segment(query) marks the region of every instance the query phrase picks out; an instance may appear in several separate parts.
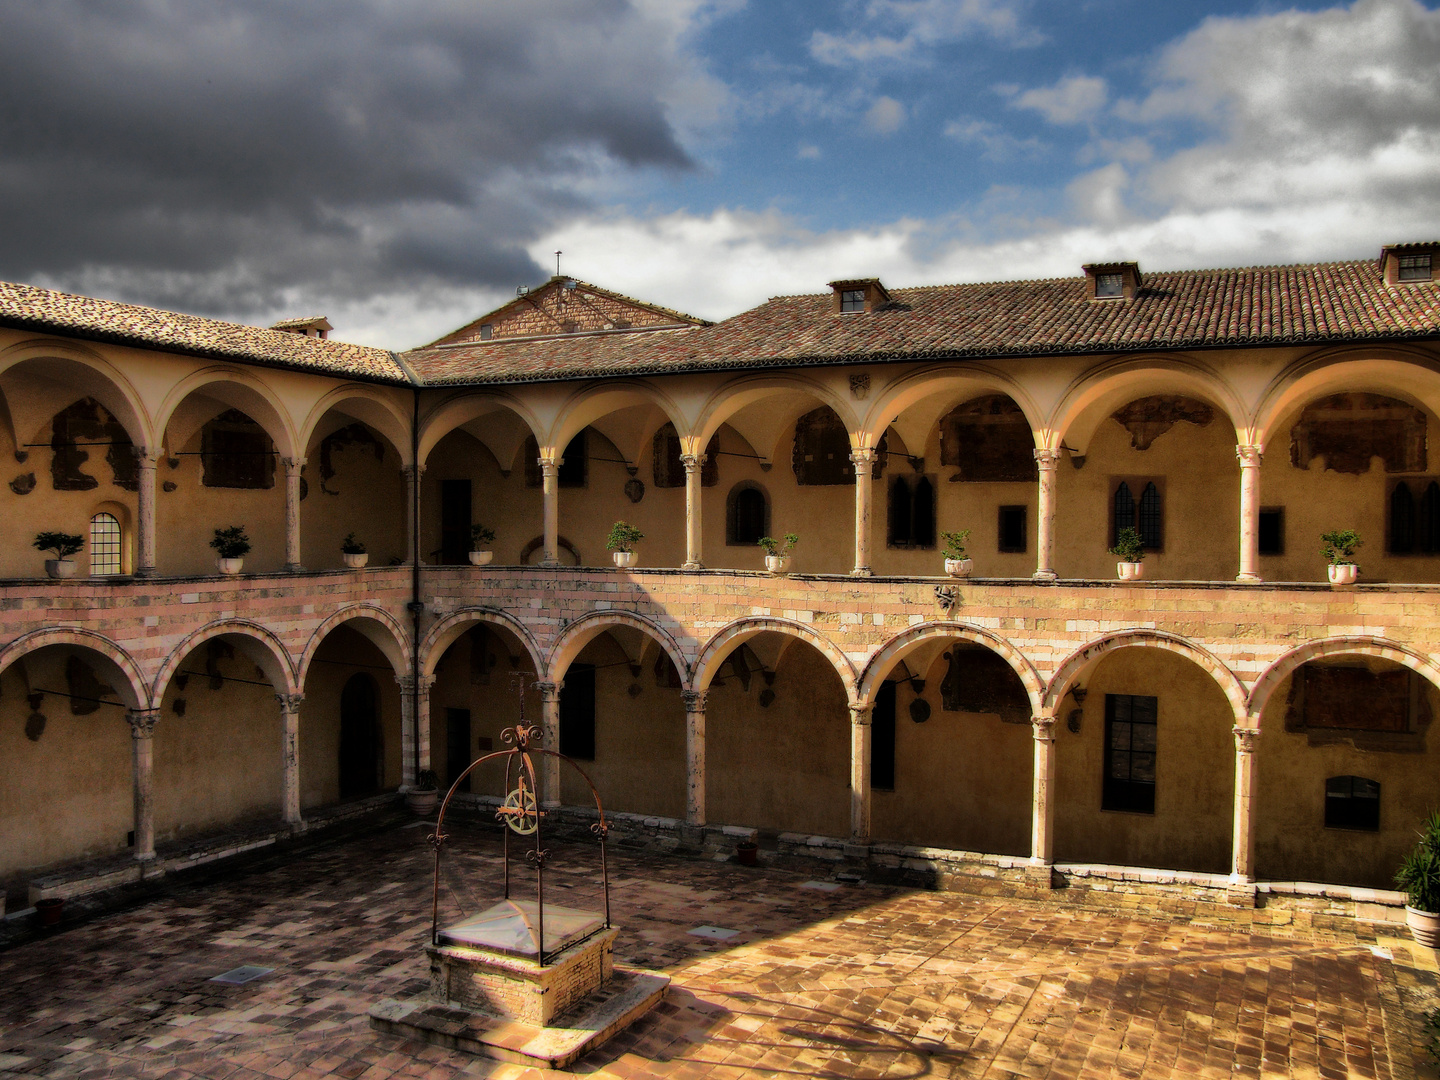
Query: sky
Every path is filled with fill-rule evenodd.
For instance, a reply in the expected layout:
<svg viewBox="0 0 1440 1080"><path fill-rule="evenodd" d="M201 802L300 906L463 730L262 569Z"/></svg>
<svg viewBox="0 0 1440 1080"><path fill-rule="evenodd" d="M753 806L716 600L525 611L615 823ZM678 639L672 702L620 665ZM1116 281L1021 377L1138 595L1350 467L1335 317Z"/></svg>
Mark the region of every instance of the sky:
<svg viewBox="0 0 1440 1080"><path fill-rule="evenodd" d="M1440 5L1404 0L1279 4L1221 0L542 0L6 0L0 19L0 278L261 325L282 317L327 314L341 339L403 350L436 338L554 274L557 248L564 274L715 320L784 293L821 292L833 279L874 275L893 286L1076 275L1084 261L1137 259L1143 271L1375 257L1382 243L1440 238Z"/></svg>

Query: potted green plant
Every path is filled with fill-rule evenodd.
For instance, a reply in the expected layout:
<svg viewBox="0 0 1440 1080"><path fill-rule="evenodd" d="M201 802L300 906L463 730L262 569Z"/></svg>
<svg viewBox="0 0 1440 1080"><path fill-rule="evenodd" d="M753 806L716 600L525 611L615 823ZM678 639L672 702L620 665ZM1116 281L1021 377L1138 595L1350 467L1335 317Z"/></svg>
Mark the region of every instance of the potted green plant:
<svg viewBox="0 0 1440 1080"><path fill-rule="evenodd" d="M633 546L645 537L638 529L624 521L616 521L612 527L606 541L606 548L612 551L615 565L620 568L628 568L634 565L637 556Z"/></svg>
<svg viewBox="0 0 1440 1080"><path fill-rule="evenodd" d="M1122 580L1137 580L1143 578L1143 567L1144 547L1138 532L1134 527L1125 527L1118 530L1115 545L1107 550L1117 557L1117 575Z"/></svg>
<svg viewBox="0 0 1440 1080"><path fill-rule="evenodd" d="M341 546L342 556L347 567L354 569L363 568L368 563L368 554L365 544L357 538L352 530L343 540Z"/></svg>
<svg viewBox="0 0 1440 1080"><path fill-rule="evenodd" d="M1329 580L1332 585L1348 585L1354 583L1360 568L1353 560L1356 549L1364 544L1357 531L1348 529L1327 532L1321 535L1322 544L1321 553L1327 559Z"/></svg>
<svg viewBox="0 0 1440 1080"><path fill-rule="evenodd" d="M1419 841L1401 863L1394 880L1407 894L1406 922L1417 944L1432 948L1440 946L1440 812L1431 812L1419 834Z"/></svg>
<svg viewBox="0 0 1440 1080"><path fill-rule="evenodd" d="M426 817L435 810L438 800L438 776L432 769L422 769L417 775L415 784L406 792L406 801L408 809L417 816Z"/></svg>
<svg viewBox="0 0 1440 1080"><path fill-rule="evenodd" d="M973 560L966 555L966 545L971 529L941 533L941 538L944 543L944 567L946 574L955 577L968 577L973 567Z"/></svg>
<svg viewBox="0 0 1440 1080"><path fill-rule="evenodd" d="M798 534L786 533L779 542L769 536L760 538L757 543L765 550L765 563L767 571L773 574L779 574L788 571L791 561L790 552L799 540Z"/></svg>
<svg viewBox="0 0 1440 1080"><path fill-rule="evenodd" d="M232 575L240 573L243 563L243 558L252 548L243 526L237 525L226 528L215 528L212 540L208 543L217 553L217 568L221 574Z"/></svg>
<svg viewBox="0 0 1440 1080"><path fill-rule="evenodd" d="M469 554L470 561L473 565L482 566L489 564L493 557L493 552L489 546L495 539L495 531L481 524L474 524L471 528L471 550Z"/></svg>
<svg viewBox="0 0 1440 1080"><path fill-rule="evenodd" d="M38 550L54 552L56 558L45 560L45 569L48 576L57 579L74 577L76 570L76 562L70 557L82 550L84 543L83 536L56 531L46 531L36 535L33 542Z"/></svg>

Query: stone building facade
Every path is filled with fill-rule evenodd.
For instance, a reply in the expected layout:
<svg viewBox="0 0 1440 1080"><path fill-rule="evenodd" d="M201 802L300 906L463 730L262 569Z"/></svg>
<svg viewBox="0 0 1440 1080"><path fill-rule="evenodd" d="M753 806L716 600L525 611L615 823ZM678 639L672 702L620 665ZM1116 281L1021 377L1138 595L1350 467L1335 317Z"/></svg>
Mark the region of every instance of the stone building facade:
<svg viewBox="0 0 1440 1080"><path fill-rule="evenodd" d="M1143 872L1209 884L1241 899L1288 882L1383 890L1419 822L1440 800L1430 726L1440 707L1440 465L1427 450L1440 410L1440 243L1386 247L1378 261L1142 275L1134 264L1088 266L1079 278L906 289L850 280L712 324L560 277L431 345L401 355L330 341L311 319L267 330L0 284L0 457L13 458L0 536L0 879L59 880L76 863L142 875L197 838L263 818L291 828L414 782L419 769L453 777L518 718L521 699L550 742L585 760L609 807L691 838L724 825L786 834L785 843L859 857L924 858L1032 877ZM1340 528L1362 534L1358 585L1329 585L1319 535ZM76 578L47 580L32 538L46 529L84 536ZM254 544L238 577L216 574L209 537L241 524ZM1145 539L1144 579L1119 582L1110 548L1126 526ZM617 519L641 529L638 567L617 570L603 545ZM972 577L943 576L941 533L968 530ZM789 573L765 573L757 538L799 534ZM494 529L493 562L471 565L471 526ZM368 566L347 568L340 547L350 533L368 548ZM581 796L547 773L543 798L562 808Z"/></svg>

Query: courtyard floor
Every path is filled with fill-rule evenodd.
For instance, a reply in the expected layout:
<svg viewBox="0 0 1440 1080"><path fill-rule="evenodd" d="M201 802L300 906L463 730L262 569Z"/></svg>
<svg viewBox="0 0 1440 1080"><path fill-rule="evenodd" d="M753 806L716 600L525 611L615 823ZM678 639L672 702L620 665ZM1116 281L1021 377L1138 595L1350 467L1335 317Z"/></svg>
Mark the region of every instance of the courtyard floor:
<svg viewBox="0 0 1440 1080"><path fill-rule="evenodd" d="M673 976L667 1000L641 1023L577 1063L574 1072L600 1077L1189 1077L1407 1077L1436 1075L1424 1062L1418 1014L1434 1001L1435 955L1365 923L1268 925L1271 915L1211 907L1129 899L1110 906L812 881L819 874L611 850L610 861L617 960ZM433 857L423 825L357 839L168 894L0 952L0 1076L230 1077L234 1080L548 1075L540 1072L371 1032L366 1012L379 998L416 996L425 990ZM478 910L498 896L499 850L494 831L459 828L447 847L443 915ZM546 899L572 908L599 905L599 874L593 847L553 843ZM212 982L213 976L246 964L275 970L243 986ZM691 934L700 925L739 931L724 941Z"/></svg>

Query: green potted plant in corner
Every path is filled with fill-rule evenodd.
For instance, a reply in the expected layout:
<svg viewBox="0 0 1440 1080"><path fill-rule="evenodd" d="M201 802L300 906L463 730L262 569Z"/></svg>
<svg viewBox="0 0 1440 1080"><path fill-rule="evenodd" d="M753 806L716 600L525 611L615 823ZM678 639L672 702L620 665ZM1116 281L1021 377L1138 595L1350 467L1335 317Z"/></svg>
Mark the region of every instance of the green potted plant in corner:
<svg viewBox="0 0 1440 1080"><path fill-rule="evenodd" d="M406 792L406 803L409 810L417 816L426 817L435 810L438 800L438 776L432 769L422 769L417 775L415 784Z"/></svg>
<svg viewBox="0 0 1440 1080"><path fill-rule="evenodd" d="M638 529L624 521L616 521L612 527L606 541L606 547L613 552L614 564L620 568L628 568L634 565L637 556L633 546L645 537Z"/></svg>
<svg viewBox="0 0 1440 1080"><path fill-rule="evenodd" d="M493 553L489 546L495 539L495 531L481 524L474 524L471 528L471 549L469 553L469 561L476 566L483 566L488 564L492 561Z"/></svg>
<svg viewBox="0 0 1440 1080"><path fill-rule="evenodd" d="M368 554L365 544L357 538L353 530L343 540L341 546L342 556L347 567L354 569L362 568L368 563Z"/></svg>
<svg viewBox="0 0 1440 1080"><path fill-rule="evenodd" d="M1115 546L1108 549L1109 553L1117 557L1117 575L1122 580L1137 580L1143 578L1143 566L1144 548L1138 531L1132 527L1118 529Z"/></svg>
<svg viewBox="0 0 1440 1080"><path fill-rule="evenodd" d="M1440 946L1440 812L1431 812L1419 834L1420 839L1401 864L1394 880L1407 894L1406 922L1417 944L1432 948Z"/></svg>
<svg viewBox="0 0 1440 1080"><path fill-rule="evenodd" d="M786 533L779 542L769 536L760 538L757 543L765 550L765 563L767 571L773 574L779 574L788 571L791 561L790 552L799 540L798 534Z"/></svg>
<svg viewBox="0 0 1440 1080"><path fill-rule="evenodd" d="M241 573L244 557L252 548L243 526L237 525L226 528L216 528L212 539L209 544L217 553L217 569L221 574L232 575Z"/></svg>
<svg viewBox="0 0 1440 1080"><path fill-rule="evenodd" d="M947 575L954 577L969 577L973 567L973 560L966 555L966 544L971 531L967 530L941 533L941 538L944 543L944 568Z"/></svg>
<svg viewBox="0 0 1440 1080"><path fill-rule="evenodd" d="M1327 532L1321 535L1322 544L1321 553L1327 559L1329 580L1332 585L1349 585L1354 583L1360 568L1353 560L1356 549L1364 544L1358 532L1346 529Z"/></svg>
<svg viewBox="0 0 1440 1080"><path fill-rule="evenodd" d="M56 558L45 560L45 569L48 576L57 579L74 577L76 570L76 563L71 557L83 549L84 541L82 536L56 531L46 531L36 535L33 542L38 550L54 552Z"/></svg>

